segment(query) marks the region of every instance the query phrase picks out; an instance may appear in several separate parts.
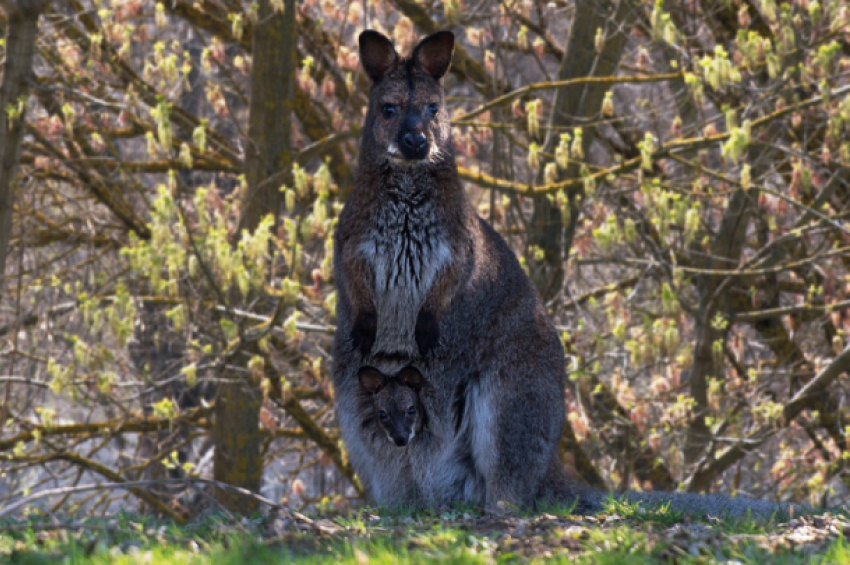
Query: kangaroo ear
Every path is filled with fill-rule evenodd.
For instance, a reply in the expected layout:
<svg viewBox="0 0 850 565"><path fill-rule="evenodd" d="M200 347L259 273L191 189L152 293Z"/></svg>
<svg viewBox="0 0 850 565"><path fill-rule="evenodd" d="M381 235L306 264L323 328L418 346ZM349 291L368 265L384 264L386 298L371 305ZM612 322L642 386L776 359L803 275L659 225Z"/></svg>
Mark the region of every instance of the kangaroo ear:
<svg viewBox="0 0 850 565"><path fill-rule="evenodd" d="M413 59L418 64L436 80L440 80L449 70L452 60L454 45L454 34L449 31L441 31L423 38L415 48L413 52Z"/></svg>
<svg viewBox="0 0 850 565"><path fill-rule="evenodd" d="M383 77L391 68L395 66L398 60L398 56L390 40L382 34L373 30L366 30L359 35L359 43L360 59L365 70L375 83L380 81Z"/></svg>
<svg viewBox="0 0 850 565"><path fill-rule="evenodd" d="M425 379L419 370L411 366L409 366L402 369L399 373L397 377L400 383L417 391L423 387L425 383Z"/></svg>
<svg viewBox="0 0 850 565"><path fill-rule="evenodd" d="M358 378L363 388L372 393L376 393L382 389L386 381L386 377L378 370L372 367L365 366L358 369Z"/></svg>

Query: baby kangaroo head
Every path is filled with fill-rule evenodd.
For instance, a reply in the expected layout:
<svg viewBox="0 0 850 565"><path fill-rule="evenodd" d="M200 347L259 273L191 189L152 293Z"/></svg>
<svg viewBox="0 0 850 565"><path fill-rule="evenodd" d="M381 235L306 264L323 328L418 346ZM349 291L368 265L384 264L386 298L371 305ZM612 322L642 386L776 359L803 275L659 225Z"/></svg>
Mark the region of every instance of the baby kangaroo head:
<svg viewBox="0 0 850 565"><path fill-rule="evenodd" d="M408 166L437 162L452 154L451 141L451 130L448 113L444 110L444 94L441 80L450 68L454 45L454 35L448 31L437 32L421 40L408 57L400 58L390 40L379 32L368 30L359 35L360 56L364 69L373 82L364 130L362 157L378 164L388 163L394 166Z"/></svg>
<svg viewBox="0 0 850 565"><path fill-rule="evenodd" d="M419 396L419 392L424 384L424 379L419 371L412 367L406 367L393 377L388 377L373 367L362 367L357 374L363 388L372 393L376 418L379 426L385 433L390 441L400 447L407 445L423 427L425 415Z"/></svg>

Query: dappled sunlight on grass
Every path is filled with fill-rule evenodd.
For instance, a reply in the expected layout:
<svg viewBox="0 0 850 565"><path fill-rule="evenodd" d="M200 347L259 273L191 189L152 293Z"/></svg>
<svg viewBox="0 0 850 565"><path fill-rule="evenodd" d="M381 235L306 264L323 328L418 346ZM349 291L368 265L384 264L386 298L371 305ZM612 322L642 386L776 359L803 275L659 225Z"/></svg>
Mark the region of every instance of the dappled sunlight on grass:
<svg viewBox="0 0 850 565"><path fill-rule="evenodd" d="M539 513L507 512L498 516L459 508L448 512L388 512L366 509L333 517L305 518L305 523L285 527L273 516L244 520L238 523L217 514L185 525L127 514L110 518L62 524L41 518L0 522L0 562L16 564L132 565L155 564L195 564L248 565L278 563L354 564L497 563L547 562L589 564L693 563L790 564L850 563L850 548L844 540L844 531L850 532L850 522L843 516L829 515L798 518L789 523L767 525L750 521L692 520L671 513L665 508L645 510L639 504L612 502L598 516L572 516L565 513Z"/></svg>

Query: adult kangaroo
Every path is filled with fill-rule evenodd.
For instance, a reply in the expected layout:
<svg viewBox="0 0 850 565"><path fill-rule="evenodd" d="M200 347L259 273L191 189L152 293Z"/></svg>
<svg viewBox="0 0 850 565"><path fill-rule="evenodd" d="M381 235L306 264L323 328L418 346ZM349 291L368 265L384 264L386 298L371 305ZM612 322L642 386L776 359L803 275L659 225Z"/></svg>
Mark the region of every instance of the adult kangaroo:
<svg viewBox="0 0 850 565"><path fill-rule="evenodd" d="M374 502L383 505L413 504L432 507L461 502L493 509L500 501L526 507L542 499L578 502L580 510L596 509L607 494L567 480L556 450L565 421L565 368L563 348L537 294L508 245L473 209L459 180L441 82L451 64L455 36L441 31L421 40L408 57L399 57L389 39L374 31L364 31L359 39L361 61L373 84L363 130L356 183L342 213L335 233L334 268L338 295L333 377L336 394L336 413L351 463ZM358 381L358 370L365 365L391 376L405 366L414 365L426 379L420 397L429 425L402 449L389 442L375 421L372 397ZM691 508L693 497L681 497L682 504Z"/></svg>

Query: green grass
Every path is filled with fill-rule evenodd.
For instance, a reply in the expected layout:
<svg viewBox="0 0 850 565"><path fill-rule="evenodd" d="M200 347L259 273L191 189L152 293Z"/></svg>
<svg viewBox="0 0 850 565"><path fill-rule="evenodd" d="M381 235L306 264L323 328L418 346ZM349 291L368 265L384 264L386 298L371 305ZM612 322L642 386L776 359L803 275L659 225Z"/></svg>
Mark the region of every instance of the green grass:
<svg viewBox="0 0 850 565"><path fill-rule="evenodd" d="M829 524L842 524L828 517L813 540L791 534L811 531L749 521L717 521L696 522L663 509L643 510L640 506L611 501L604 513L594 517L568 516L554 507L538 514L516 513L490 517L472 509L456 509L450 512L387 512L368 509L318 520L322 531L275 531L274 521L262 518L235 523L219 515L185 525L129 514L74 523L69 529L44 518L0 522L0 563L49 565L154 564L197 564L246 565L284 563L346 564L493 563L544 562L596 565L668 563L686 564L731 563L756 564L850 564L850 545L840 536L828 536Z"/></svg>

